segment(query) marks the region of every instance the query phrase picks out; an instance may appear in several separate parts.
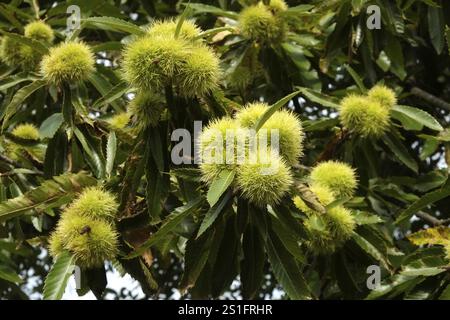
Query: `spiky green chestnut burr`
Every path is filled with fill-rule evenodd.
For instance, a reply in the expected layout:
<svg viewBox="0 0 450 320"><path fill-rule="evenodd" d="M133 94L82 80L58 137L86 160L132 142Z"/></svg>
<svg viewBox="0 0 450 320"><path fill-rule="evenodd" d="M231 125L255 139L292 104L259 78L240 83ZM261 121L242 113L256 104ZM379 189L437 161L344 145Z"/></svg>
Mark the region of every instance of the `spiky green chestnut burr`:
<svg viewBox="0 0 450 320"><path fill-rule="evenodd" d="M53 84L59 85L63 83L68 83L86 81L95 70L95 62L94 55L90 47L82 42L66 42L50 49L49 54L44 57L41 63L41 71L45 80Z"/></svg>
<svg viewBox="0 0 450 320"><path fill-rule="evenodd" d="M12 67L17 66L22 64L21 45L16 41L9 37L5 36L1 38L0 51L0 55L1 61L10 67Z"/></svg>
<svg viewBox="0 0 450 320"><path fill-rule="evenodd" d="M321 163L314 167L310 174L310 179L312 184L329 188L333 193L336 198L352 197L353 196L358 184L355 170L350 166L348 164L336 161L327 161Z"/></svg>
<svg viewBox="0 0 450 320"><path fill-rule="evenodd" d="M0 60L10 67L15 67L20 66L22 70L27 71L35 70L39 63L42 57L42 55L35 51L32 47L21 44L14 40L6 36L2 38L0 48Z"/></svg>
<svg viewBox="0 0 450 320"><path fill-rule="evenodd" d="M158 94L149 91L138 93L129 103L127 109L128 113L131 115L133 123L139 132L149 127L153 127L157 125L163 111L165 107L165 101L163 97Z"/></svg>
<svg viewBox="0 0 450 320"><path fill-rule="evenodd" d="M263 43L278 43L282 41L285 35L285 25L283 20L274 15L274 14L269 7L259 3L259 4L245 8L240 12L238 19L239 27L242 34L245 38Z"/></svg>
<svg viewBox="0 0 450 320"><path fill-rule="evenodd" d="M328 187L320 185L313 185L309 188L314 194L322 205L326 206L330 204L334 201L336 200L335 197L332 192ZM303 200L298 196L296 196L293 200L296 207L300 210L306 214L310 215L316 213L313 209L309 208Z"/></svg>
<svg viewBox="0 0 450 320"><path fill-rule="evenodd" d="M45 156L46 148L44 145L40 144L28 146L17 144L11 141L11 143L6 144L6 151L11 158L20 162L29 163L30 156L34 161L42 162ZM27 123L23 123L16 126L11 132L12 135L18 138L36 141L37 142L40 140L39 131L37 127L32 124Z"/></svg>
<svg viewBox="0 0 450 320"><path fill-rule="evenodd" d="M20 64L22 70L27 71L34 71L37 69L42 58L41 54L36 52L32 47L24 45L20 45L20 53L22 60Z"/></svg>
<svg viewBox="0 0 450 320"><path fill-rule="evenodd" d="M116 114L107 120L110 126L113 130L119 130L123 129L127 126L130 121L130 114L126 112L123 112Z"/></svg>
<svg viewBox="0 0 450 320"><path fill-rule="evenodd" d="M309 251L315 254L320 255L328 255L332 253L336 250L338 244L333 239L327 226L327 222L325 216L315 215L310 215L303 222L308 235L308 240L305 242Z"/></svg>
<svg viewBox="0 0 450 320"><path fill-rule="evenodd" d="M208 184L212 183L220 174L224 170L235 170L237 163L237 138L239 126L237 122L233 119L228 117L223 117L225 118L213 120L202 132L197 141L199 155L198 156L201 160L200 168L202 175L202 180ZM227 145L231 145L234 150L234 155L232 159L227 159ZM234 137L231 141L229 137Z"/></svg>
<svg viewBox="0 0 450 320"><path fill-rule="evenodd" d="M180 71L175 80L175 84L177 85L179 93L184 97L203 96L218 87L221 72L219 64L220 64L219 58L216 55L209 47L203 46L197 46L190 49L185 62L181 66Z"/></svg>
<svg viewBox="0 0 450 320"><path fill-rule="evenodd" d="M35 125L27 123L22 124L18 125L10 132L15 136L19 138L31 140L39 140L39 131L37 127Z"/></svg>
<svg viewBox="0 0 450 320"><path fill-rule="evenodd" d="M305 227L308 232L308 240L306 243L310 251L316 254L323 255L327 255L333 253L345 243L351 236L356 226L356 224L350 212L342 206L338 206L331 209L325 214L321 215L317 214L309 215L304 222Z"/></svg>
<svg viewBox="0 0 450 320"><path fill-rule="evenodd" d="M378 102L384 107L388 109L390 109L397 104L397 99L396 94L393 90L389 88L384 85L375 85L368 93L368 98Z"/></svg>
<svg viewBox="0 0 450 320"><path fill-rule="evenodd" d="M350 211L342 206L337 206L327 211L328 222L328 226L330 230L334 240L335 240L339 243L343 243L351 238L353 232L356 227L355 221Z"/></svg>
<svg viewBox="0 0 450 320"><path fill-rule="evenodd" d="M288 8L288 6L284 0L270 0L270 2L268 6L272 11L276 13L286 11Z"/></svg>
<svg viewBox="0 0 450 320"><path fill-rule="evenodd" d="M365 137L374 137L376 138L382 136L388 129L390 124L389 109L384 107L378 102L363 96L351 95L342 100L340 106L340 121L345 128L357 134L359 134Z"/></svg>
<svg viewBox="0 0 450 320"><path fill-rule="evenodd" d="M272 130L278 130L280 153L289 166L297 165L301 156L303 151L303 143L304 135L301 122L300 120L293 112L285 110L281 110L274 113L270 119L265 123L262 129L266 129L268 134L267 141L270 145ZM251 128L257 123L258 119L262 116L269 106L264 103L250 103L236 114L236 119L242 127ZM262 134L264 131L260 131Z"/></svg>
<svg viewBox="0 0 450 320"><path fill-rule="evenodd" d="M87 269L99 267L103 265L105 260L110 260L114 259L118 252L118 233L111 224L105 221L95 219L85 216L76 215L67 210L62 216L55 230L50 237L49 242L49 249L50 253L53 257L57 257L63 250L67 250L73 255L76 265Z"/></svg>
<svg viewBox="0 0 450 320"><path fill-rule="evenodd" d="M263 115L266 110L267 112L268 104L265 103L255 102L254 103L250 103L236 113L235 117L241 126L248 128L250 128L254 127L259 118Z"/></svg>
<svg viewBox="0 0 450 320"><path fill-rule="evenodd" d="M58 227L62 224L60 219L56 229L51 233L48 239L48 249L51 256L55 258L65 250L64 245L64 235L60 231Z"/></svg>
<svg viewBox="0 0 450 320"><path fill-rule="evenodd" d="M94 219L99 219L111 221L116 217L118 206L116 199L111 193L99 187L89 187L84 190L70 206L67 210L72 215L76 215L88 217Z"/></svg>
<svg viewBox="0 0 450 320"><path fill-rule="evenodd" d="M171 37L154 37L149 36L138 39L127 46L124 52L123 64L124 78L133 86L143 91L154 90L160 90L171 83L171 82L179 73L187 59L189 44L184 40Z"/></svg>
<svg viewBox="0 0 450 320"><path fill-rule="evenodd" d="M273 205L279 203L284 196L288 193L293 183L293 175L283 159L276 154L269 151L264 157L257 155L250 155L246 162L238 167L237 174L237 184L241 192L243 197L258 206ZM252 161L253 158L257 161Z"/></svg>
<svg viewBox="0 0 450 320"><path fill-rule="evenodd" d="M54 40L54 32L52 29L49 25L42 21L38 20L39 21L35 21L28 24L24 27L24 35L29 38L36 40L45 42L50 43Z"/></svg>
<svg viewBox="0 0 450 320"><path fill-rule="evenodd" d="M179 21L178 19L174 20L170 20L162 21L157 21L152 24L147 31L148 35L155 37L175 37L176 29ZM193 40L199 37L201 33L201 29L191 20L185 20L182 25L180 30L179 37L188 40Z"/></svg>
<svg viewBox="0 0 450 320"><path fill-rule="evenodd" d="M245 89L246 88L251 84L254 79L254 75L252 72L251 68L250 68L246 66L238 66L234 71L234 72L229 75L229 79L228 81L229 85L235 88L241 89Z"/></svg>
<svg viewBox="0 0 450 320"><path fill-rule="evenodd" d="M450 264L450 242L445 245L446 258L449 262Z"/></svg>

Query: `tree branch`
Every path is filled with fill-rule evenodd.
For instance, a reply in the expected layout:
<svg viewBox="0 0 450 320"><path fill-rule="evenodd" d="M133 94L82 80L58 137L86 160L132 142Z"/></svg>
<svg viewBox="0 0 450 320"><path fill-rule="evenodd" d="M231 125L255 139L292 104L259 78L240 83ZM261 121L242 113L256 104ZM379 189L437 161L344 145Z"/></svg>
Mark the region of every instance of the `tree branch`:
<svg viewBox="0 0 450 320"><path fill-rule="evenodd" d="M18 162L14 160L13 160L8 157L4 155L0 154L0 160L6 162L8 164L18 168L22 168L23 166Z"/></svg>
<svg viewBox="0 0 450 320"><path fill-rule="evenodd" d="M450 219L442 220L438 219L435 217L425 212L421 211L417 213L416 212L416 216L426 221L431 223L433 226L437 226L449 223L450 221Z"/></svg>
<svg viewBox="0 0 450 320"><path fill-rule="evenodd" d="M426 101L440 108L450 111L450 103L448 103L440 98L433 95L417 87L413 87L411 90L411 94L421 98Z"/></svg>

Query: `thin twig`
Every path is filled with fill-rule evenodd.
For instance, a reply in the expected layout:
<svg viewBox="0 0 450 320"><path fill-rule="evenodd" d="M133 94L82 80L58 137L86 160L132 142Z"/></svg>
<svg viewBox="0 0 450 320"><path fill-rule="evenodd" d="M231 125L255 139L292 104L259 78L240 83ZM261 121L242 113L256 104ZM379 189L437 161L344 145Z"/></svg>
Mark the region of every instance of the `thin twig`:
<svg viewBox="0 0 450 320"><path fill-rule="evenodd" d="M4 155L1 155L0 153L0 160L5 162L17 168L22 168L23 166L18 162Z"/></svg>
<svg viewBox="0 0 450 320"><path fill-rule="evenodd" d="M421 211L415 214L417 216L426 221L431 223L433 226L437 226L442 225L448 223L450 219L442 220L439 219L425 212Z"/></svg>
<svg viewBox="0 0 450 320"><path fill-rule="evenodd" d="M2 161L12 166L17 169L29 169L25 167L20 163L19 162L9 158L9 157L0 154L0 161ZM34 172L35 174L42 175L44 174L41 170L37 169L35 169ZM3 176L15 174L17 173L11 173L5 172L7 173L2 173Z"/></svg>
<svg viewBox="0 0 450 320"><path fill-rule="evenodd" d="M450 111L450 103L448 103L440 98L433 95L417 87L413 87L411 90L411 94L421 98L426 101L440 108Z"/></svg>
<svg viewBox="0 0 450 320"><path fill-rule="evenodd" d="M33 5L33 8L35 12L36 19L40 20L38 19L40 19L39 12L40 11L39 7L38 0L34 0L32 1Z"/></svg>

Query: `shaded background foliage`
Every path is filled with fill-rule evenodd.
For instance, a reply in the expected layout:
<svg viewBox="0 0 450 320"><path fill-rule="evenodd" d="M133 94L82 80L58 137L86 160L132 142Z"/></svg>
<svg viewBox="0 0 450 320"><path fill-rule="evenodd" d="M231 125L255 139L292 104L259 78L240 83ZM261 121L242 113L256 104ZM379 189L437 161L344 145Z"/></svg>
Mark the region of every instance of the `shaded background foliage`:
<svg viewBox="0 0 450 320"><path fill-rule="evenodd" d="M450 299L450 283L442 246L415 246L404 236L427 227L448 226L450 221L449 204L450 185L447 181L449 156L450 66L449 47L450 5L447 1L417 0L376 1L346 0L342 1L286 1L291 9L287 19L290 32L284 42L262 47L228 30L206 39L221 56L224 77L221 90L206 98L191 101L175 100L176 104L188 111L182 115L173 110L173 122L163 120L158 128L145 133L151 137L165 137L172 128L192 128L193 120L205 120L231 112L248 102L261 99L273 103L299 89L299 96L288 104L303 120L306 133L305 155L297 173L300 178L318 161L337 159L350 163L357 169L360 185L356 197L345 204L361 214L356 236L334 255L322 257L298 251L304 262L290 256L292 248L284 249L290 257L278 263L285 266L298 263L310 291L307 296L324 299L395 298ZM25 299L42 292L44 279L52 263L45 251L46 238L54 227L62 205L69 203L81 186L94 184L90 177L106 180L107 187L119 195L121 216L118 227L125 241L137 246L160 228L160 222L174 210L208 190L198 182L196 168L178 169L169 164L167 139L144 139L146 135L132 136L124 130L114 130L118 140L113 170L106 174L107 146L114 131L108 121L112 115L124 110L129 97L120 75L121 50L133 37L119 27L93 20L80 32L80 37L95 49L97 74L85 85L70 89L70 95L54 87L41 87L11 113L7 106L20 88L39 78L39 74L0 64L0 108L3 130L0 142L0 201L15 198L42 184L44 180L69 172L86 171L59 190L43 189L48 194L55 194L60 202L49 204L36 197L33 207L16 215L11 208L0 205L0 297ZM242 251L236 237L246 210L252 216L263 214L236 199L238 214L229 205L199 242L194 240L197 230L208 208L205 204L189 215L143 257L113 263L116 270L129 273L140 282L146 297L171 298L175 288L194 286L186 297L239 297L270 298L275 289L289 285L289 279L275 281L271 266L263 251L261 260L252 262L256 268L259 262L267 281L243 292L239 284L229 287L238 274ZM63 41L67 20L66 7L71 4L79 5L83 19L102 16L118 18L140 26L147 25L154 20L180 15L186 6L178 1L110 1L106 0L54 1L13 1L0 3L0 32L22 33L24 25L38 15L56 30L57 41ZM335 107L345 95L371 87L381 81L395 90L401 105L417 107L433 116L444 129L437 130L420 115L414 119L396 114L389 140L363 140L341 129ZM249 1L219 1L192 2L190 14L204 30L226 26L236 27L235 16ZM9 158L5 150L12 127L20 122L30 122L41 128L41 143L47 147L44 161L38 161L27 154L18 161ZM183 283L183 257L196 261L206 249L201 244L212 237L222 256L208 264L194 282ZM366 288L367 266L374 264L382 266L383 287L371 292ZM90 283L84 284L83 293L90 289L100 298L105 287L101 270L86 271ZM380 31L366 29L367 5L376 4L381 8L382 24ZM68 97L77 115L75 121L78 134L68 138L65 129L68 119L60 113L66 107ZM180 239L189 239L187 246L193 248L184 254L177 245ZM151 153L157 149L162 151L162 159L155 159ZM279 211L293 210L286 199ZM126 298L128 292L111 293L117 298ZM156 168L158 160L163 162L163 169ZM278 246L287 245L276 236ZM123 242L123 251L133 251ZM27 141L13 141L27 147ZM152 196L148 190L159 192Z"/></svg>

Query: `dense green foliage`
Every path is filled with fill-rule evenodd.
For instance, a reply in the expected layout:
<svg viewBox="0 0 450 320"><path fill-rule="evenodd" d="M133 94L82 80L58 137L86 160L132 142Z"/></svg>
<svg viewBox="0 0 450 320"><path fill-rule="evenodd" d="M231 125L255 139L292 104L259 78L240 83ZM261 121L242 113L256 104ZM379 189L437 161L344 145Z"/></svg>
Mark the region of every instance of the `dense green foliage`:
<svg viewBox="0 0 450 320"><path fill-rule="evenodd" d="M450 155L450 2L443 0L273 0L187 1L75 0L69 1L15 0L0 5L0 299L61 298L75 265L82 267L80 296L91 290L100 299L108 293L119 299L128 296L127 290L116 292L107 289L106 272L113 269L137 279L146 297L171 298L176 288L186 298L244 297L254 299L271 298L274 291L289 299L450 299L450 182L448 178ZM175 164L171 156L178 143L170 138L175 129L186 128L194 138L194 121L203 121L204 128L230 129L279 129L281 153L268 156L280 169L275 175L259 175L263 163L234 165L193 164L194 152L187 156L190 164ZM81 25L68 35L68 5L80 6ZM380 266L382 283L374 289L367 286L368 266ZM374 16L366 10L371 4L380 7L381 29L369 29L366 21ZM201 136L200 148L210 138L206 129Z"/></svg>

